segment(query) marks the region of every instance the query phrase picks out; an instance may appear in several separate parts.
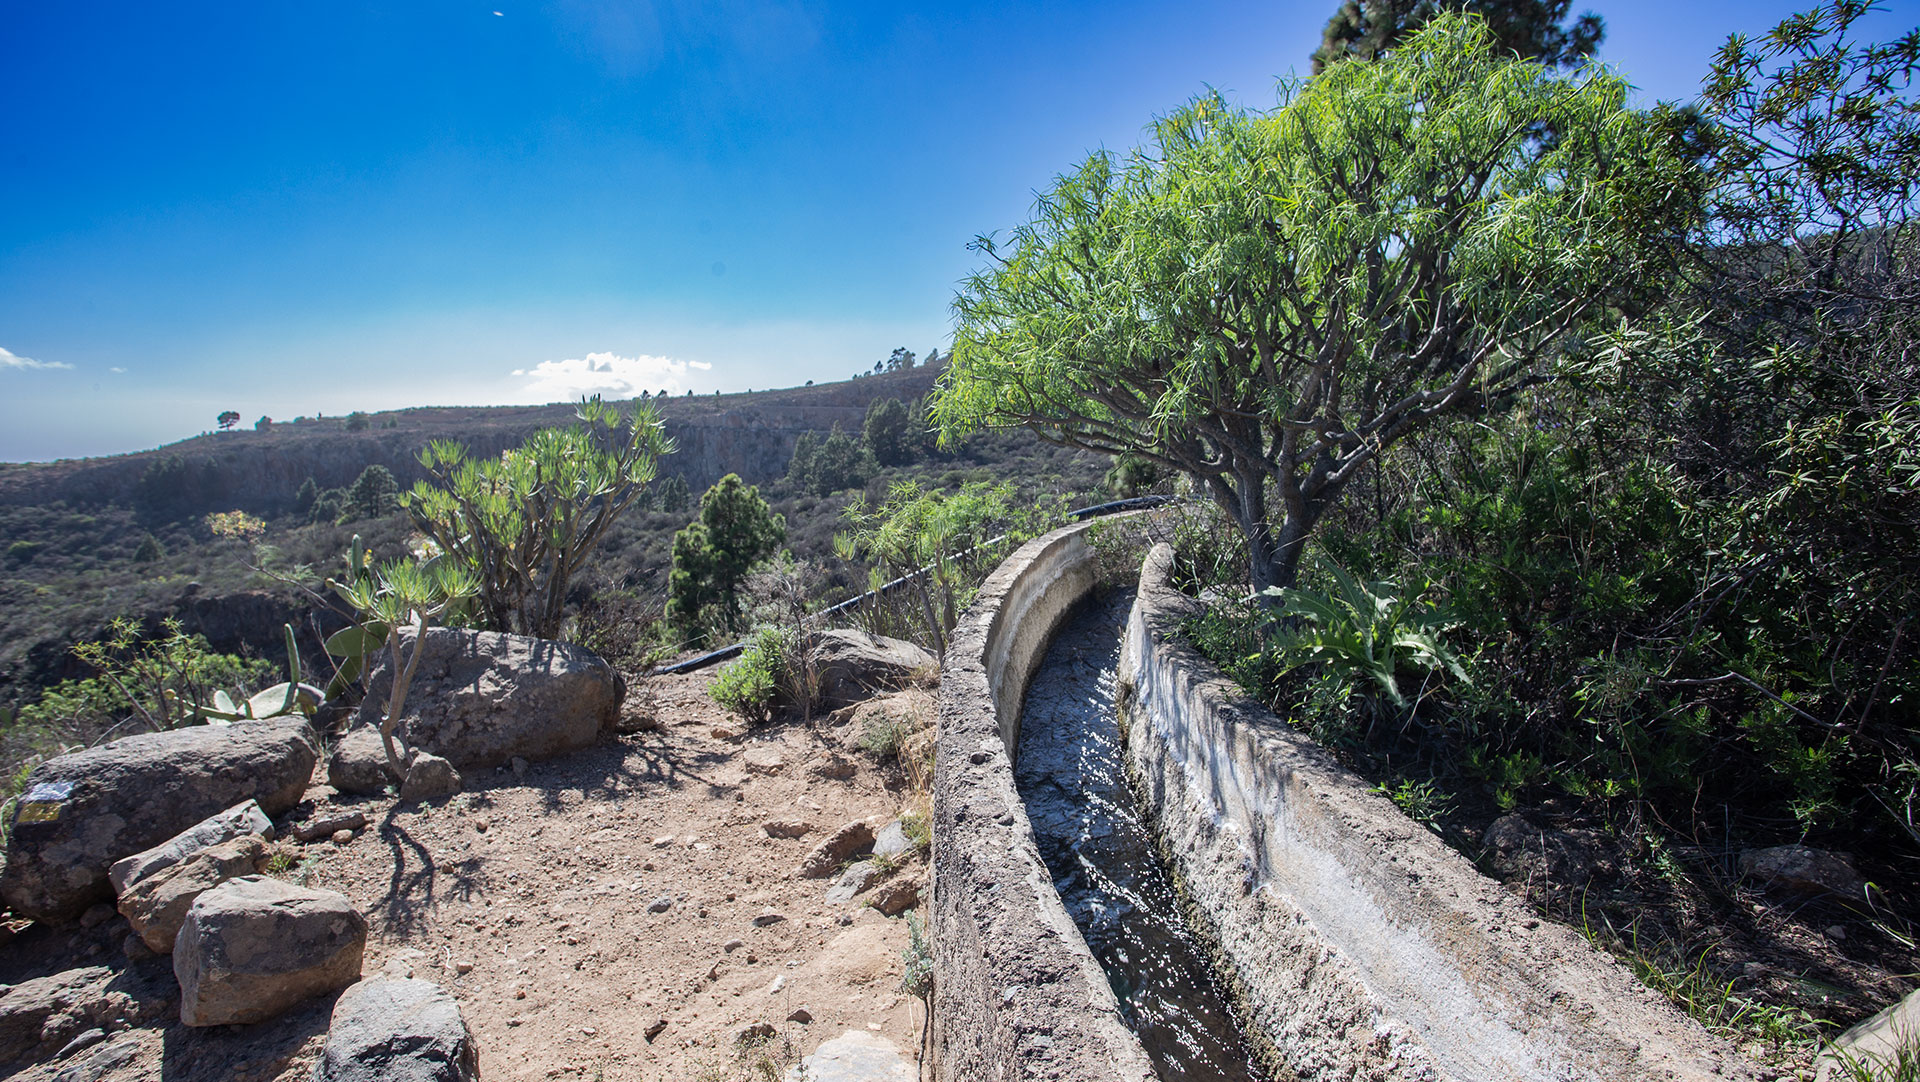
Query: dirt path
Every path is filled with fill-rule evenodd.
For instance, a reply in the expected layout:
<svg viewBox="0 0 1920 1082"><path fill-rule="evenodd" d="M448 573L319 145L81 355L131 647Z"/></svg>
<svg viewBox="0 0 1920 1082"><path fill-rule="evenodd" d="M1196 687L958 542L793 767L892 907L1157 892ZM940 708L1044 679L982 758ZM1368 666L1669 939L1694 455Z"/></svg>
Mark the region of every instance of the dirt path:
<svg viewBox="0 0 1920 1082"><path fill-rule="evenodd" d="M295 823L360 810L370 824L345 845L280 843L294 863L281 877L344 892L362 907L372 925L364 970L400 972L439 982L456 996L478 1043L486 1079L645 1080L770 1078L822 1042L851 1029L881 1034L913 1057L919 1048L924 1011L899 988L909 928L862 903L828 903L825 881L792 874L810 848L844 823L865 818L876 832L914 799L897 764L857 750L853 725L778 723L735 736L738 723L707 700L703 673L646 681L659 729L606 739L588 751L515 770L475 772L451 801L401 805L392 800L336 800L331 789L317 785L293 816ZM200 1032L164 1020L110 1035L98 1049L130 1048L130 1061L82 1077L108 1082L140 1079L304 1082L325 1035L330 999L268 1023ZM66 963L128 965L101 945L126 931L119 918L66 944L92 956ZM18 1078L43 1081L99 1055L92 1048L24 1071ZM798 838L772 837L763 822L802 819L812 829ZM931 696L910 690L896 702L931 721ZM892 874L925 880L924 856L914 856ZM169 963L161 957L134 967L143 972Z"/></svg>

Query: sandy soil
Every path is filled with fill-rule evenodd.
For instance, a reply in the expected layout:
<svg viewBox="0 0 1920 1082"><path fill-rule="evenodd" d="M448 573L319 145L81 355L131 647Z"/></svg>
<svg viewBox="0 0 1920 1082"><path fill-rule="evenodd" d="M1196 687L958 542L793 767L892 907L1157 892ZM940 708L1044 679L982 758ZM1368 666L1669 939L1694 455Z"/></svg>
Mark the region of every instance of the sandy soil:
<svg viewBox="0 0 1920 1082"><path fill-rule="evenodd" d="M370 824L348 843L281 841L282 877L344 892L363 908L371 924L364 972L402 972L440 983L456 996L478 1043L486 1079L768 1079L822 1042L850 1029L876 1032L916 1056L925 1019L922 1004L899 989L908 925L864 905L872 891L841 905L824 899L830 879L801 879L792 873L811 848L844 823L864 818L876 831L918 800L898 764L858 750L850 711L814 723L778 722L745 733L705 696L710 672L638 681L628 711L650 712L660 725L557 760L468 775L463 794L426 804L341 799L319 784L289 818L294 824L359 810ZM22 1080L293 1082L306 1079L324 1038L331 999L267 1023L199 1031L177 1024L177 1005L90 1048L22 1071ZM0 979L12 981L85 963L127 968L128 978L175 996L167 957L130 964L118 948L126 923L118 917L94 929L70 934L30 929L7 948ZM932 696L918 690L902 693L893 704L931 722ZM771 819L802 819L812 828L799 838L772 837L761 825ZM924 855L908 860L892 875L925 879ZM92 1060L125 1061L61 1075Z"/></svg>

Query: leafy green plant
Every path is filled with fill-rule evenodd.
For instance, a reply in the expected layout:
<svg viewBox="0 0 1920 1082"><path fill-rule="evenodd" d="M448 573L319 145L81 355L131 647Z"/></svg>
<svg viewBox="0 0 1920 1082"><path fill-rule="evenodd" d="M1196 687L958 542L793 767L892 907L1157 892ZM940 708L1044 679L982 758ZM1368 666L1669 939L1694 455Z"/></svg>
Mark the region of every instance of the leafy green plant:
<svg viewBox="0 0 1920 1082"><path fill-rule="evenodd" d="M160 634L149 639L135 621L121 616L110 623L106 638L78 643L72 648L75 656L96 670L98 681L112 690L109 696L90 695L85 688L76 686L70 691L121 711L129 711L152 731L164 731L226 715L219 720L231 720L240 714L235 697L229 692L271 670L265 663L249 663L212 652L201 637L185 633L179 619L163 620ZM250 708L257 697L261 708L299 698L298 679L245 699Z"/></svg>
<svg viewBox="0 0 1920 1082"><path fill-rule="evenodd" d="M569 585L614 523L656 476L659 459L674 449L654 408L637 403L630 417L595 397L576 408L581 424L539 431L520 447L491 458L470 458L461 444L434 440L419 456L433 480L418 482L403 500L418 527L473 579L479 618L487 628L555 639L562 631Z"/></svg>
<svg viewBox="0 0 1920 1082"><path fill-rule="evenodd" d="M434 622L456 612L480 591L476 573L444 554L425 560L403 559L386 562L342 582L330 580L329 585L360 614L360 622L336 634L328 642L329 653L363 659L381 645L389 652L391 676L379 727L389 772L396 778L403 776L411 754L402 755L398 729L408 691L426 646L427 632Z"/></svg>
<svg viewBox="0 0 1920 1082"><path fill-rule="evenodd" d="M1279 601L1278 614L1299 620L1295 626L1283 626L1271 639L1281 674L1306 665L1319 665L1330 676L1358 681L1401 709L1411 705L1401 688L1402 678L1413 673L1424 680L1443 673L1463 684L1472 683L1459 658L1442 642L1443 633L1458 622L1443 608L1421 605L1425 584L1407 590L1389 581L1363 582L1328 560L1321 566L1334 585L1330 591L1271 587L1265 592Z"/></svg>
<svg viewBox="0 0 1920 1082"><path fill-rule="evenodd" d="M788 636L775 629L762 629L739 657L723 667L709 687L709 695L715 702L751 722L768 721L779 700L779 693L795 646Z"/></svg>

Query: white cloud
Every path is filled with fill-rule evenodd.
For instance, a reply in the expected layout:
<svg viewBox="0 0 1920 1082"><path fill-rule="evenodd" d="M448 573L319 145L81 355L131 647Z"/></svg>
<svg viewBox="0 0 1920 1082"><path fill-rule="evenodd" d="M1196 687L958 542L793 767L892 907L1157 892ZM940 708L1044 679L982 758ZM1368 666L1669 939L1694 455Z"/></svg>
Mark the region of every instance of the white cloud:
<svg viewBox="0 0 1920 1082"><path fill-rule="evenodd" d="M0 348L0 370L19 369L59 369L70 370L75 366L62 362L47 362L18 356L3 348Z"/></svg>
<svg viewBox="0 0 1920 1082"><path fill-rule="evenodd" d="M516 369L511 374L526 381L518 395L524 401L542 403L576 400L596 394L609 399L637 398L642 392L676 394L687 389L686 375L690 369L711 370L711 364L651 356L623 357L610 352L596 352L581 358L541 362L532 369Z"/></svg>
<svg viewBox="0 0 1920 1082"><path fill-rule="evenodd" d="M126 368L118 366L113 366L109 368L109 373L120 374L124 374L128 371Z"/></svg>

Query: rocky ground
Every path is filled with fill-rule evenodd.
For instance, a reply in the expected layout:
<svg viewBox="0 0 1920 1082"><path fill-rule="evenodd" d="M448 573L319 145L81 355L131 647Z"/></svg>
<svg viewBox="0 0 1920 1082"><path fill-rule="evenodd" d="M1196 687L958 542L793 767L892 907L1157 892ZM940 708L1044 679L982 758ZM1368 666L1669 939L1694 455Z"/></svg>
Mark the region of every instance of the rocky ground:
<svg viewBox="0 0 1920 1082"><path fill-rule="evenodd" d="M284 823L296 826L358 811L367 826L307 843L276 841L275 875L348 894L371 922L364 971L406 973L438 983L455 995L476 1038L486 1079L773 1079L819 1045L850 1030L887 1039L913 1060L926 1022L922 1003L901 989L908 923L866 904L879 894L901 900L926 880L924 849L870 868L881 880L849 901L828 900L833 878L803 878L795 871L813 848L842 825L862 820L873 830L925 811L912 775L896 755L877 755L858 746L874 718L931 724L932 695L914 689L821 719L780 721L747 731L706 698L709 672L636 681L624 727L653 724L570 756L470 775L459 796L423 803L344 798L318 783ZM25 926L0 952L0 982L11 984L80 966L98 966L91 1019L54 1011L42 1036L80 1035L82 1044L18 1072L24 1081L290 1082L306 1079L325 1036L333 996L263 1024L197 1029L182 1026L168 957L132 961L122 949L127 923L116 915L72 932Z"/></svg>

